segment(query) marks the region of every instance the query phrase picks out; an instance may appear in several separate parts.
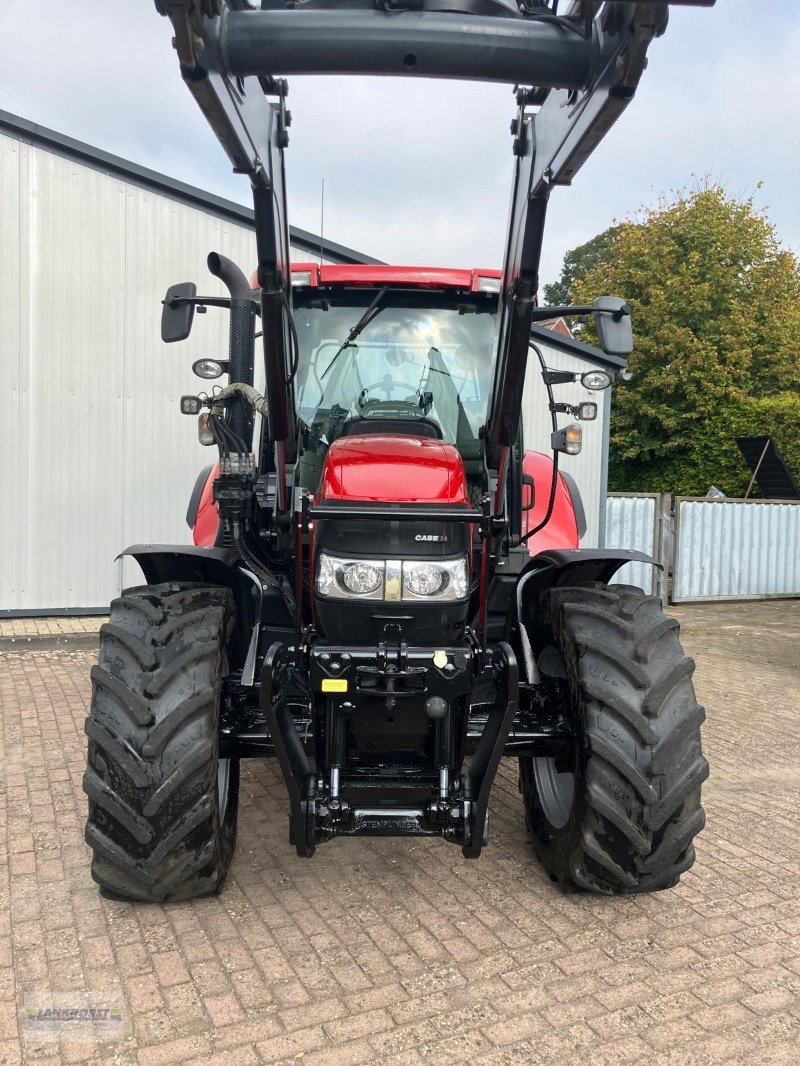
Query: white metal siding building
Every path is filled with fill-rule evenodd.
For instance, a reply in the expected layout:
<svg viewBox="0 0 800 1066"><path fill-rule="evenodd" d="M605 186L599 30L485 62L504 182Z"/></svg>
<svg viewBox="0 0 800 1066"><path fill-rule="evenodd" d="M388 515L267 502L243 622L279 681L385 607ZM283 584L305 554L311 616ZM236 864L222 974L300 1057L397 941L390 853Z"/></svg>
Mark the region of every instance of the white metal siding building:
<svg viewBox="0 0 800 1066"><path fill-rule="evenodd" d="M195 359L227 354L228 315L213 309L197 320L188 342L165 346L160 339L160 303L169 284L193 279L203 295L223 295L222 285L206 271L206 256L212 249L227 255L246 270L256 261L251 213L246 209L0 112L0 479L0 614L103 612L122 586L142 580L134 561L114 562L125 545L151 541L188 543L185 510L197 474L209 461L209 451L198 444L194 420L179 415L178 398L199 388L190 366ZM591 394L601 405L599 421L586 424L583 454L563 459L564 468L576 478L584 496L589 527L584 543L595 544L606 491L603 470L606 394ZM550 430L546 396L535 359L531 360L525 394L526 446L549 452ZM601 353L540 330L550 367L586 370ZM292 229L292 249L296 258L317 257L321 241L312 234ZM324 262L378 262L331 242L323 243ZM571 402L588 397L580 385L561 386L557 398Z"/></svg>

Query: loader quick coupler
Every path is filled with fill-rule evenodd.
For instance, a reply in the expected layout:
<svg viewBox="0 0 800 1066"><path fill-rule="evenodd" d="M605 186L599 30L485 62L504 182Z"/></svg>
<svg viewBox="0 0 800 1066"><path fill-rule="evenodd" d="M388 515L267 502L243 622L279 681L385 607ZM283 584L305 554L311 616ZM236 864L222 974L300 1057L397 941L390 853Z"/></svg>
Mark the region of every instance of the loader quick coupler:
<svg viewBox="0 0 800 1066"><path fill-rule="evenodd" d="M489 665L496 697L485 718L485 727L470 753L473 757L466 774L459 772L465 752L470 697L479 656L469 641L442 648L417 648L387 640L374 647L347 647L322 641L312 642L301 659L306 665L309 699L317 722L315 760L313 771L282 687L291 650L276 644L268 651L262 672L261 701L290 798L290 838L300 855L312 855L316 844L337 835L406 835L439 836L460 844L466 856L478 855L486 839L488 793L516 710L517 672L511 649L502 644Z"/></svg>

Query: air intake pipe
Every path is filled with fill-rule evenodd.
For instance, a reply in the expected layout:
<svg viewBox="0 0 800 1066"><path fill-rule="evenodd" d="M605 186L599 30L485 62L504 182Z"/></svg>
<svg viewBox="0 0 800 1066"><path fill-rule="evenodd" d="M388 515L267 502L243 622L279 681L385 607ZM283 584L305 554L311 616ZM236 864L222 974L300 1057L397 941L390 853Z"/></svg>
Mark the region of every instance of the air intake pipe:
<svg viewBox="0 0 800 1066"><path fill-rule="evenodd" d="M254 355L256 304L247 278L238 266L228 258L213 251L207 258L208 270L225 284L231 296L229 344L229 383L243 383L252 387L254 381ZM252 408L238 396L228 402L228 420L232 430L243 439L249 451L252 446L254 418Z"/></svg>

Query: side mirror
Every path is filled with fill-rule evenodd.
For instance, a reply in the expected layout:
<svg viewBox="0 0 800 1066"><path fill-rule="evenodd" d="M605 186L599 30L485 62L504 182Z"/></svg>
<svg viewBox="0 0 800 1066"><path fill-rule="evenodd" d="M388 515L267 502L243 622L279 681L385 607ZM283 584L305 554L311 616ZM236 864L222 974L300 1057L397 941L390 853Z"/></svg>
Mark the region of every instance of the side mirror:
<svg viewBox="0 0 800 1066"><path fill-rule="evenodd" d="M595 314L595 326L601 348L606 354L624 356L631 354L633 350L633 335L630 308L620 297L598 297L594 302Z"/></svg>
<svg viewBox="0 0 800 1066"><path fill-rule="evenodd" d="M192 282L174 284L168 289L164 301L161 322L161 337L163 342L170 343L185 340L189 335L191 331L195 308L193 301L197 290L196 285Z"/></svg>

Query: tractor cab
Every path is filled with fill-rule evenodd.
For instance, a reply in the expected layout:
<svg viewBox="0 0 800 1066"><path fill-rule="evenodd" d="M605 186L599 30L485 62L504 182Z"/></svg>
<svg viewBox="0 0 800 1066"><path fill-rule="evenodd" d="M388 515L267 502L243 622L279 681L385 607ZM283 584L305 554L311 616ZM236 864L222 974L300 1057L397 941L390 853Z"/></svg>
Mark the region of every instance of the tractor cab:
<svg viewBox="0 0 800 1066"><path fill-rule="evenodd" d="M339 441L333 455L352 453L352 442L345 444L342 438L381 437L384 453L388 438L413 437L445 442L452 448L432 450L443 455L455 451L463 464L472 498L477 501L485 489L485 470L481 452L481 431L485 424L492 383L500 272L386 267L334 267L299 264L292 267L294 318L298 341L296 385L299 438L296 484L316 493L322 481L323 466L332 446ZM363 486L370 499L385 499L386 485ZM432 455L430 446L419 455ZM369 452L369 441L360 445Z"/></svg>

